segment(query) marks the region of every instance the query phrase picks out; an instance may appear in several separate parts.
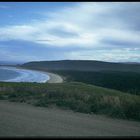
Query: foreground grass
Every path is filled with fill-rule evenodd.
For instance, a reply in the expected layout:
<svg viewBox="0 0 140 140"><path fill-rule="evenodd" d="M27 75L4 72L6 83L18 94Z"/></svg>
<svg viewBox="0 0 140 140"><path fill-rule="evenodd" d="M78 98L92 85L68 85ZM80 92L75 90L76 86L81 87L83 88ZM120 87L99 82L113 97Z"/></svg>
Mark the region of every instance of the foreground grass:
<svg viewBox="0 0 140 140"><path fill-rule="evenodd" d="M136 95L133 95L121 92L116 90L112 90L105 88L100 87L77 82L64 83L58 84L52 84L46 83L48 84L30 83L8 83L0 82L0 99L5 100L20 102L24 102L38 106L47 107L50 105L54 105L58 106L62 108L71 109L75 111L86 113L89 113L104 114L111 117L127 119L136 120L140 120L140 96Z"/></svg>

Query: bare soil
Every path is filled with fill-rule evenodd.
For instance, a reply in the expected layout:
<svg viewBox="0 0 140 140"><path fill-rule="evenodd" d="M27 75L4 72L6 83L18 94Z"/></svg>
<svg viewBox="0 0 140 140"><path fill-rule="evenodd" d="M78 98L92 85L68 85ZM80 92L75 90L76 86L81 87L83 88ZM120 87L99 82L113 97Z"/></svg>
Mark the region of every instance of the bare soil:
<svg viewBox="0 0 140 140"><path fill-rule="evenodd" d="M42 107L37 107L30 105L22 103L18 103L5 101L0 101L0 137L11 137L18 136L22 137L37 136L54 136L52 137L64 136L68 137L69 136L140 136L140 122L123 120L108 118L104 116L98 115L94 115L86 114L75 112L68 110L62 110L55 107L44 108Z"/></svg>

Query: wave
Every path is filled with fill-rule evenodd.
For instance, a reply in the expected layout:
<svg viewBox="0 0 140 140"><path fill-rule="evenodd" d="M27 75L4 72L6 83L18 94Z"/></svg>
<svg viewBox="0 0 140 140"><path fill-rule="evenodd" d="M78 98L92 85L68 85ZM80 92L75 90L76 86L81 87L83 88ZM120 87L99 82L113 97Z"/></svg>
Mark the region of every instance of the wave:
<svg viewBox="0 0 140 140"><path fill-rule="evenodd" d="M11 79L3 80L5 82L32 82L43 83L47 82L50 78L47 74L47 73L42 72L33 70L20 69L13 67L4 66L0 67L2 69L9 70L17 72L19 76L16 77Z"/></svg>

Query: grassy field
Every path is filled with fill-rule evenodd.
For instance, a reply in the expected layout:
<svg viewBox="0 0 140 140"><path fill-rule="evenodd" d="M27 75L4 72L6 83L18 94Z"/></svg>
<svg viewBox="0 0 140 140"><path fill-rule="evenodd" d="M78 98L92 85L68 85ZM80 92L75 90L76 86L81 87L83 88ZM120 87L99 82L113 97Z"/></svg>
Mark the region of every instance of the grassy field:
<svg viewBox="0 0 140 140"><path fill-rule="evenodd" d="M96 86L82 83L78 82L61 83L57 84L53 83L54 84L48 83L41 84L37 83L8 83L0 82L0 99L2 100L6 100L18 102L24 102L38 106L48 107L49 105L53 105L66 109L70 109L74 111L86 113L104 114L105 115L117 118L129 119L132 120L140 120L140 96L121 92L116 90L113 90Z"/></svg>
<svg viewBox="0 0 140 140"><path fill-rule="evenodd" d="M103 87L108 88L119 90L123 92L127 92L131 94L140 95L140 73L135 72L131 72L113 71L74 71L56 70L58 71L53 71L53 72L61 75L65 77L66 77L66 81L74 81L81 82L89 84L93 84L94 85Z"/></svg>

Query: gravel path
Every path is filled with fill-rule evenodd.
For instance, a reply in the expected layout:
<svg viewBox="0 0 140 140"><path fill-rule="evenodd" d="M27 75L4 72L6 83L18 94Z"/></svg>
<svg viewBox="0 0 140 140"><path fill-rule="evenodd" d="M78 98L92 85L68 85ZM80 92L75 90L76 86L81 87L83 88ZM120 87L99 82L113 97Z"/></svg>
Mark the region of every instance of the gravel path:
<svg viewBox="0 0 140 140"><path fill-rule="evenodd" d="M52 107L48 108L38 107L32 106L27 104L10 102L1 100L0 103L0 137L17 136L54 136L88 136L140 136L140 122L121 120L108 118L103 116L97 115L92 115L80 113L76 113L68 110L62 110Z"/></svg>

